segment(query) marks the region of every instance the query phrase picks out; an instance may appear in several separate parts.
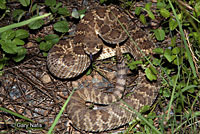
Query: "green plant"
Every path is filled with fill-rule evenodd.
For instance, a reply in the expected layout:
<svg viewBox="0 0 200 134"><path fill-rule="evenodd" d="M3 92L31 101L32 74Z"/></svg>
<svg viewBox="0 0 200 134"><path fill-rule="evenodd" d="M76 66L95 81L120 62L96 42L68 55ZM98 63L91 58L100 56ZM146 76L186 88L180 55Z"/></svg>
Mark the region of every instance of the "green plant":
<svg viewBox="0 0 200 134"><path fill-rule="evenodd" d="M39 42L40 42L40 43L39 47L42 52L43 50L43 56L47 56L48 53L46 53L50 50L53 45L59 42L59 36L55 34L50 34L46 36L45 35L44 39L39 38L35 39Z"/></svg>
<svg viewBox="0 0 200 134"><path fill-rule="evenodd" d="M28 31L21 29L16 30L12 30L12 29L23 26L28 24L28 27L32 30L36 30L40 28L44 25L44 21L42 18L49 16L51 14L47 14L40 16L39 15L40 5L29 0L19 0L20 4L24 7L27 7L24 9L29 9L28 11L23 9L17 9L13 10L12 15L15 21L19 22L18 23L13 24L0 28L1 39L0 42L2 50L3 50L2 57L0 60L0 70L2 70L4 66L10 59L12 59L16 62L19 62L24 59L24 58L26 54L26 50L23 46L26 42L24 41L29 35ZM53 26L54 30L63 34L64 35L69 29L68 22L63 18L71 16L74 17L78 19L84 16L84 14L86 10L75 11L71 14L68 10L66 6L62 7L62 3L60 2L57 3L56 0L48 1L50 0L45 0L45 3L53 14L53 16L50 16L51 21L54 17L58 18L58 21L53 24ZM38 38L34 39L41 45L39 47L41 51L42 51L44 56L47 56L47 53L51 47L59 41L59 36L55 34L52 34L48 35L43 38ZM25 21L20 22L23 18L28 12L34 14L35 14L32 18ZM0 2L0 9L6 9L6 0L5 2L4 0ZM6 15L5 13L4 16ZM3 20L3 15L2 18ZM18 35L21 34L20 36Z"/></svg>
<svg viewBox="0 0 200 134"><path fill-rule="evenodd" d="M19 29L15 31L13 30L8 30L2 33L0 37L0 44L2 49L5 53L4 52L3 57L4 58L0 59L0 69L4 69L3 68L6 63L10 58L14 60L15 62L19 62L24 59L25 56L27 52L25 48L23 46L25 43L23 39L26 39L29 35L28 31L21 29Z"/></svg>
<svg viewBox="0 0 200 134"><path fill-rule="evenodd" d="M81 11L74 10L71 14L70 12L67 8L66 6L62 7L61 8L62 4L61 2L56 2L56 0L45 0L45 5L50 8L51 12L53 13L53 17L54 17L58 18L57 23L56 21L53 25L54 30L62 34L63 36L69 29L69 25L66 19L66 17L70 17L71 16L77 19L81 18L83 17L86 10L79 10ZM58 43L59 39L60 39L58 35L55 34L51 34L44 37L43 39L39 38L36 39L37 42L40 43L40 47L39 47L42 52L43 50L43 55L46 56L47 56L47 53L54 44ZM32 22L33 26L34 26L36 22ZM37 29L40 27L37 27L33 29ZM37 22L41 24L43 22ZM28 26L31 28L30 26L31 24Z"/></svg>
<svg viewBox="0 0 200 134"><path fill-rule="evenodd" d="M51 14L47 14L42 16L32 18L28 20L18 23L13 24L0 28L0 44L2 51L3 49L2 57L0 60L0 70L4 69L3 68L11 58L13 60L16 62L19 62L24 59L27 52L27 51L23 46L25 43L24 39L25 40L28 36L29 38L29 33L27 30L21 29L13 30L11 29L16 28L30 23L34 21L45 17ZM1 70L0 72L1 76L3 72Z"/></svg>

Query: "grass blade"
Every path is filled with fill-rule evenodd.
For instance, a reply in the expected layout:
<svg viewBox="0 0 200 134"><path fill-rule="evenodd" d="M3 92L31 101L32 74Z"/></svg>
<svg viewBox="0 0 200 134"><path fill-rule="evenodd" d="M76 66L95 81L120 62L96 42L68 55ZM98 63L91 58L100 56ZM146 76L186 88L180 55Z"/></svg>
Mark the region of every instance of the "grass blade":
<svg viewBox="0 0 200 134"><path fill-rule="evenodd" d="M180 69L178 56L176 54L177 59L178 73L176 77L175 82L173 84L173 88L171 98L169 104L169 106L167 116L167 120L169 120L170 110L171 112L172 103L174 99L174 96L177 83L178 79L180 76Z"/></svg>
<svg viewBox="0 0 200 134"><path fill-rule="evenodd" d="M32 122L34 122L34 121L26 117L12 111L2 107L0 107L0 111L3 111L10 114L25 120Z"/></svg>
<svg viewBox="0 0 200 134"><path fill-rule="evenodd" d="M48 134L51 134L54 128L59 120L59 118L60 118L68 103L75 90L74 88L72 91L72 92L65 102L63 106L56 117L56 118L50 128L48 132Z"/></svg>
<svg viewBox="0 0 200 134"><path fill-rule="evenodd" d="M34 17L28 20L17 23L12 24L4 27L0 28L0 33L1 33L7 30L19 27L29 24L31 22L44 18L50 15L52 13L47 13L49 14L45 14L41 16Z"/></svg>
<svg viewBox="0 0 200 134"><path fill-rule="evenodd" d="M150 127L158 134L163 134L159 131L150 123L138 112L131 107L125 102L122 100L121 100L128 108L132 110L131 112L137 115L137 117L139 117L141 119ZM129 111L131 110L129 110L124 107L121 108L123 108Z"/></svg>
<svg viewBox="0 0 200 134"><path fill-rule="evenodd" d="M172 9L174 15L178 24L181 36L185 46L186 51L190 66L192 70L194 77L198 77L197 76L194 65L192 58L191 53L188 47L185 36L183 31L182 26L179 20L175 10L171 2L171 0L168 0L169 3Z"/></svg>

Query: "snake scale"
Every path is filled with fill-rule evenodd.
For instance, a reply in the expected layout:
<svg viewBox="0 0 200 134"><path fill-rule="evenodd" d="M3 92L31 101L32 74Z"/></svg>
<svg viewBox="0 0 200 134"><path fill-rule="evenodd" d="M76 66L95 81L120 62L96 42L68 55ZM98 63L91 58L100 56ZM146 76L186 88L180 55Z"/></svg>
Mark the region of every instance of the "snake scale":
<svg viewBox="0 0 200 134"><path fill-rule="evenodd" d="M62 40L50 50L47 59L47 65L51 73L55 76L62 79L67 79L76 77L83 73L90 65L92 60L102 60L116 55L116 43L121 47L118 48L121 53L130 53L135 59L139 59L142 55L138 48L146 54L150 54L155 45L148 39L147 34L130 19L129 16L114 5L102 6L89 10L77 26L75 35L72 39ZM126 80L126 68L123 60L117 64L117 78L114 92L111 94L107 94L100 91L86 88L80 90L76 90L70 99L66 111L74 126L78 129L86 131L95 132L110 130L126 124L132 120L135 114L121 107L129 108L119 99L124 98L122 100L137 111L144 105L151 105L154 101L157 95L159 87L159 82L149 82L146 78L144 73L140 71L138 79L136 81L137 85L133 89L134 93L128 96L123 96ZM97 109L89 109L85 104L86 102L90 102L98 104L102 104L107 105L103 108ZM131 38L138 44L137 46L132 43ZM123 28L127 30L130 36L126 32Z"/></svg>

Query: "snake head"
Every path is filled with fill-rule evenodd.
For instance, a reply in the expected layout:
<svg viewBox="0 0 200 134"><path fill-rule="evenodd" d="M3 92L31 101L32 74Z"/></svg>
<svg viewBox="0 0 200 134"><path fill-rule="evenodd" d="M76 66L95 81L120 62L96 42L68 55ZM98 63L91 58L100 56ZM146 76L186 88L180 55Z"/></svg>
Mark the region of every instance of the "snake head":
<svg viewBox="0 0 200 134"><path fill-rule="evenodd" d="M96 37L94 38L90 37L90 39L86 39L82 42L84 42L83 45L84 50L86 54L90 56L92 60L92 56L97 54L102 49L103 45L102 41L98 38Z"/></svg>
<svg viewBox="0 0 200 134"><path fill-rule="evenodd" d="M86 54L91 55L91 54L94 55L98 53L102 48L103 46L101 44L97 44L93 45L92 46L87 44L87 45L84 46L84 50Z"/></svg>

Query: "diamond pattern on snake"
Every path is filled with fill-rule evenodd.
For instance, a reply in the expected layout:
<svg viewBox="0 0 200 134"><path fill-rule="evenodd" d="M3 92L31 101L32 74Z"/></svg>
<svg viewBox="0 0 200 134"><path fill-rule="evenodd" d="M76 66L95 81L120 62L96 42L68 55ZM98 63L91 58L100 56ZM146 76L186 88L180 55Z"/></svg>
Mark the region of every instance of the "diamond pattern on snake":
<svg viewBox="0 0 200 134"><path fill-rule="evenodd" d="M94 60L101 60L116 56L116 53L120 55L116 50L120 51L122 53L130 53L136 60L143 56L141 53L142 50L146 55L151 54L151 52L154 47L153 43L148 39L148 35L130 19L128 15L116 6L112 5L110 6L102 6L89 10L77 26L76 32L73 38L61 41L57 44L49 51L47 59L47 65L50 72L55 76L62 79L68 79L76 77L84 73ZM121 99L131 107L137 111L139 111L142 106L147 105L151 105L154 101L157 95L159 87L159 81L153 82L149 82L142 71L140 71L139 76L136 82L137 84L134 88L134 93L128 96L123 95L126 81L126 67L123 59L120 63L118 60L117 69L117 78L114 92L109 95L99 91L86 88L80 90L76 90L72 96L67 106L66 111L75 128L86 131L97 132L105 131L117 128L126 124L132 120L136 116L131 112L121 107L129 108L121 101ZM89 102L107 105L103 108L99 109L89 109L84 103ZM130 40L132 39L139 45L137 46ZM130 36L126 32L123 28L127 30ZM141 49L140 52L137 47Z"/></svg>

